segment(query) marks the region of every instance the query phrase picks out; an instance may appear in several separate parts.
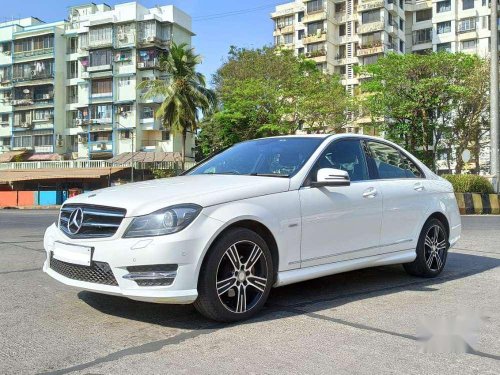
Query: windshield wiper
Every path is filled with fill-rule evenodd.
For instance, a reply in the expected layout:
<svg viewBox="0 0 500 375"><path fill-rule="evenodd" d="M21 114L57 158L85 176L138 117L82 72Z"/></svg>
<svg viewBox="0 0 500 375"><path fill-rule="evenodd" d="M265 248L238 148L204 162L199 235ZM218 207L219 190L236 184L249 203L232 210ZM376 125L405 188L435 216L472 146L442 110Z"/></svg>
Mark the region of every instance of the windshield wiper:
<svg viewBox="0 0 500 375"><path fill-rule="evenodd" d="M287 174L282 174L264 173L251 173L248 175L252 176L256 176L271 177L276 177L287 178L291 176Z"/></svg>

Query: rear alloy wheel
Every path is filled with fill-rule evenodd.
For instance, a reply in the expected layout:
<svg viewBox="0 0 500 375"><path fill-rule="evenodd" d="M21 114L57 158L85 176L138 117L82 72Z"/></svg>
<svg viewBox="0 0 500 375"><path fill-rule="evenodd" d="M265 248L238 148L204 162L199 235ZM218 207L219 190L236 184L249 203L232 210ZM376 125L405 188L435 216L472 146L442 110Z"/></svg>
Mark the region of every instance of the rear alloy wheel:
<svg viewBox="0 0 500 375"><path fill-rule="evenodd" d="M209 318L220 321L234 321L248 318L253 315L262 307L266 300L273 283L273 270L271 255L266 243L259 235L245 228L238 228L230 231L220 240L215 244L208 255L200 276L198 291L199 296L194 305L201 313Z"/></svg>
<svg viewBox="0 0 500 375"><path fill-rule="evenodd" d="M436 219L430 219L425 224L420 236L416 250L417 254L415 261L403 265L406 271L412 275L426 277L435 277L441 273L445 265L447 257L447 253L449 246L447 232L442 222Z"/></svg>

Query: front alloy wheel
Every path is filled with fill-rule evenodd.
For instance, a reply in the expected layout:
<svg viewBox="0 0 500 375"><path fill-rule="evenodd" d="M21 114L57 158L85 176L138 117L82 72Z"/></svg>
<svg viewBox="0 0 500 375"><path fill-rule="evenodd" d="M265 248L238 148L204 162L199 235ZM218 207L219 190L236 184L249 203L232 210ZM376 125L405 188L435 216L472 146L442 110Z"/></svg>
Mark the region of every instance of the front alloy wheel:
<svg viewBox="0 0 500 375"><path fill-rule="evenodd" d="M195 307L208 318L224 322L246 319L253 315L264 305L273 283L273 267L271 253L265 241L256 233L245 228L236 228L228 231L212 247L206 257L200 275L198 286L198 298L195 303Z"/></svg>

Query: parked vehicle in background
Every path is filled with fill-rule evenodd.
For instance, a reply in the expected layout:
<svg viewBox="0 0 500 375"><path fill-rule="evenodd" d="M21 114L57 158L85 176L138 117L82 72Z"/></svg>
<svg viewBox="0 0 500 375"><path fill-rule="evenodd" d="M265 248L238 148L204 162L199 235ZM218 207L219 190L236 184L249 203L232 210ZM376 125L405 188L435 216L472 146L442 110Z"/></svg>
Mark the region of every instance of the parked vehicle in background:
<svg viewBox="0 0 500 375"><path fill-rule="evenodd" d="M43 270L62 283L97 292L124 296L136 300L163 303L193 303L202 314L218 321L234 321L251 317L264 305L271 288L360 268L401 263L409 274L424 277L435 277L444 269L448 248L460 238L461 222L451 184L436 175L415 158L394 144L374 137L342 134L276 137L242 142L203 162L180 177L150 181L99 190L69 199L61 209L59 221L46 230L44 244L48 255Z"/></svg>

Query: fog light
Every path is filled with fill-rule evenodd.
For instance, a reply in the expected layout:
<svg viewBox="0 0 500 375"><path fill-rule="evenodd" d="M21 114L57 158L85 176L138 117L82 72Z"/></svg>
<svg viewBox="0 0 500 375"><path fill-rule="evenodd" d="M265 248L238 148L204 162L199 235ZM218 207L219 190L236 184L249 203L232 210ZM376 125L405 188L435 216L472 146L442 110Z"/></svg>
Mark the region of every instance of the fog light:
<svg viewBox="0 0 500 375"><path fill-rule="evenodd" d="M172 284L176 276L178 265L166 264L164 265L154 265L132 266L126 268L130 272L122 277L125 279L135 281L140 286L167 286Z"/></svg>

